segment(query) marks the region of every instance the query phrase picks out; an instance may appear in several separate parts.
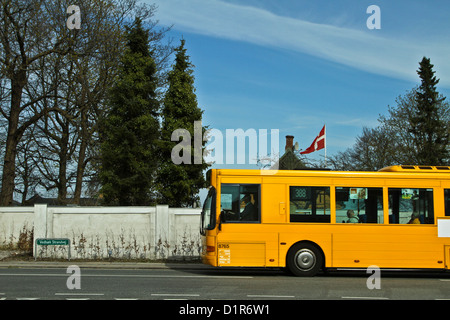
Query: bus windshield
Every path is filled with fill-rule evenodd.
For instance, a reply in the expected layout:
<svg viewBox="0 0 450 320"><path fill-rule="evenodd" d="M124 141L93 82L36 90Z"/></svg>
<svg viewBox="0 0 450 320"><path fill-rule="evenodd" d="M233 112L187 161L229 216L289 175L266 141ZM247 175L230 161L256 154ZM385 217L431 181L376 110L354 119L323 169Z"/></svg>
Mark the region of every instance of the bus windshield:
<svg viewBox="0 0 450 320"><path fill-rule="evenodd" d="M215 225L215 216L214 212L215 204L215 197L216 193L214 187L211 187L208 194L207 198L205 200L201 214L201 233L202 235L206 235L206 230L210 230L214 229Z"/></svg>

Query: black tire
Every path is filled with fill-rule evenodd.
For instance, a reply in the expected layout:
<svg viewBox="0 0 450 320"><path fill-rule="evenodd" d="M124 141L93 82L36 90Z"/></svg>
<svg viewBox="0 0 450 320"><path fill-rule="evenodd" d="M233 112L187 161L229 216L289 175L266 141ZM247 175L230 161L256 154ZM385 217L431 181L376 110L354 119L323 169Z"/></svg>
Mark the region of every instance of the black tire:
<svg viewBox="0 0 450 320"><path fill-rule="evenodd" d="M291 247L287 255L287 266L291 273L297 276L310 277L315 276L319 272L322 267L323 263L323 255L318 247L310 243L297 243Z"/></svg>

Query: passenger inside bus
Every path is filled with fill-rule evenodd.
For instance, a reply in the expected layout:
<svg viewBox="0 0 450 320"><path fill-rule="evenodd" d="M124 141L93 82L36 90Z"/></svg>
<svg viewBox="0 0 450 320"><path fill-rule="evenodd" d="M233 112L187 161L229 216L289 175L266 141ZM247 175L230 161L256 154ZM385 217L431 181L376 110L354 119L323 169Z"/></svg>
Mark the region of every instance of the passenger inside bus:
<svg viewBox="0 0 450 320"><path fill-rule="evenodd" d="M410 224L419 224L421 223L419 219L419 215L420 216L418 212L413 212L411 216L411 218L409 222L407 223Z"/></svg>
<svg viewBox="0 0 450 320"><path fill-rule="evenodd" d="M358 217L356 216L355 215L355 214L353 210L348 210L347 213L348 220L345 222L350 223L359 223L360 221Z"/></svg>

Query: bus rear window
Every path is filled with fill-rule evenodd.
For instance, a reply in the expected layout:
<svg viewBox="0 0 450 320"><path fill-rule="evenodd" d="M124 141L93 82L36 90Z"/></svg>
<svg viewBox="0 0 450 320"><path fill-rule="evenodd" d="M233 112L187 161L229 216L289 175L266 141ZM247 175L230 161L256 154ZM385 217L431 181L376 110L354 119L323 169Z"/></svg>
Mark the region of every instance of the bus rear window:
<svg viewBox="0 0 450 320"><path fill-rule="evenodd" d="M320 187L298 186L290 186L290 222L311 222L330 223L330 187Z"/></svg>

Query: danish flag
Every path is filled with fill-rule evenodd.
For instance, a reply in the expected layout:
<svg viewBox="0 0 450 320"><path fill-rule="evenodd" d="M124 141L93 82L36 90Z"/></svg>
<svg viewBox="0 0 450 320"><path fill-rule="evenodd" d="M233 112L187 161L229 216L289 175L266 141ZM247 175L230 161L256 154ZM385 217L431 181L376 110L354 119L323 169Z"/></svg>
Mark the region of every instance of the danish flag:
<svg viewBox="0 0 450 320"><path fill-rule="evenodd" d="M325 124L324 126L317 137L315 139L311 145L311 146L306 149L305 151L299 153L302 154L308 154L325 148L326 139L326 133Z"/></svg>

